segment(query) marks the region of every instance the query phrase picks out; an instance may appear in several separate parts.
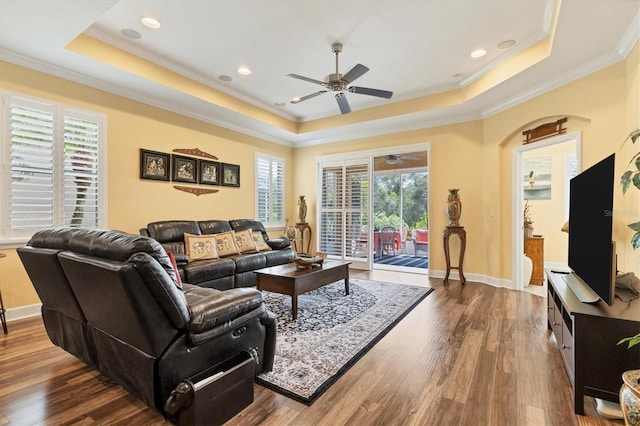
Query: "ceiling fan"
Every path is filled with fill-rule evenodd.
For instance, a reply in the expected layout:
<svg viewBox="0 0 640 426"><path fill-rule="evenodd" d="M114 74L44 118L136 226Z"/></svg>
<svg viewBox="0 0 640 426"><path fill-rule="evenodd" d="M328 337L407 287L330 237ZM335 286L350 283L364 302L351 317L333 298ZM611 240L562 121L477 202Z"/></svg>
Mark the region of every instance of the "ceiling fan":
<svg viewBox="0 0 640 426"><path fill-rule="evenodd" d="M404 160L411 161L416 161L421 159L417 156L407 155L394 154L390 154L385 157L378 159L375 162L379 163L383 161L390 165L399 165L404 164Z"/></svg>
<svg viewBox="0 0 640 426"><path fill-rule="evenodd" d="M317 84L323 86L328 90L323 90L298 98L294 98L291 103L296 104L320 95L329 91L336 92L335 97L342 114L346 114L352 111L345 95L346 91L353 93L390 99L394 92L370 88L354 86L349 86L352 82L367 72L369 68L361 64L356 65L344 75L338 72L338 56L343 47L341 43L333 43L332 50L335 55L336 66L335 73L327 75L323 81L318 80L306 77L296 74L288 74L288 76L294 78Z"/></svg>

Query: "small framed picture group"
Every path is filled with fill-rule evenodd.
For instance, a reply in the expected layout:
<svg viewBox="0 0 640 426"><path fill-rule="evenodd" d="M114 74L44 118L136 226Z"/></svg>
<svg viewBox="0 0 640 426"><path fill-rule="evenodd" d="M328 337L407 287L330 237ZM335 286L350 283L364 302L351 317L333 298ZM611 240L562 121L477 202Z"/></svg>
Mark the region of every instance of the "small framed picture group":
<svg viewBox="0 0 640 426"><path fill-rule="evenodd" d="M240 187L240 165L231 164L191 157L148 150L140 148L140 178L145 179L180 182L186 183L235 187Z"/></svg>

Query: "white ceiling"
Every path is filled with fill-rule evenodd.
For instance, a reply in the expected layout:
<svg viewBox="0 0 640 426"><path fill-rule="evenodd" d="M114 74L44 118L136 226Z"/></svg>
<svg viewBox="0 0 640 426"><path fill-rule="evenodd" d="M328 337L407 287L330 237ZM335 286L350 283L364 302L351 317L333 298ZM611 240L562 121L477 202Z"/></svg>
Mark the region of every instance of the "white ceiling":
<svg viewBox="0 0 640 426"><path fill-rule="evenodd" d="M327 0L323 1L253 0L98 0L0 0L0 59L19 64L269 140L294 146L335 141L482 118L623 59L640 37L640 0L562 0L555 29L552 24L557 0ZM402 114L368 114L368 118L322 126L318 129L298 133L251 114L204 99L65 48L67 44L83 33L250 103L271 114L299 123L341 115L331 92L297 104L288 101L321 90L321 86L288 77L289 72L320 80L336 69L331 44L339 40L344 46L338 71L344 74L359 62L371 69L353 84L395 92L391 100L350 93L345 94L354 112L380 106L390 112L400 102L418 98L428 102L430 96L467 86L548 36L554 37L550 55L463 102L451 106L427 108L402 108ZM155 31L139 23L142 16L154 16L163 26ZM121 29L133 29L142 35L138 41L122 36ZM487 49L486 57L471 60L470 53L477 48ZM244 64L254 71L250 76L240 76L235 70ZM512 39L517 43L509 49L497 49L499 42ZM230 83L219 80L221 74L234 78Z"/></svg>

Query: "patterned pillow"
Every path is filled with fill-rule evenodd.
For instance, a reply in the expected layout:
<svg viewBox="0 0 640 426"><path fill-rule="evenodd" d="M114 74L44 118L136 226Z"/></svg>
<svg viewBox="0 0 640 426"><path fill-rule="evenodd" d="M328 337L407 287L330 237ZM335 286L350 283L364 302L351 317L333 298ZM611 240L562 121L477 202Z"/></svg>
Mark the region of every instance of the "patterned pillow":
<svg viewBox="0 0 640 426"><path fill-rule="evenodd" d="M229 231L215 234L211 234L216 238L216 244L219 257L223 257L228 256L239 254L239 251L236 245L235 236L235 231Z"/></svg>
<svg viewBox="0 0 640 426"><path fill-rule="evenodd" d="M258 252L256 245L253 239L252 232L249 228L248 230L236 231L235 234L236 245L240 253L254 253Z"/></svg>
<svg viewBox="0 0 640 426"><path fill-rule="evenodd" d="M219 257L216 245L216 238L212 235L197 235L186 233L184 234L186 253L190 260L215 259Z"/></svg>
<svg viewBox="0 0 640 426"><path fill-rule="evenodd" d="M252 234L253 239L257 250L260 251L270 251L271 249L264 239L262 232L258 231L254 231Z"/></svg>

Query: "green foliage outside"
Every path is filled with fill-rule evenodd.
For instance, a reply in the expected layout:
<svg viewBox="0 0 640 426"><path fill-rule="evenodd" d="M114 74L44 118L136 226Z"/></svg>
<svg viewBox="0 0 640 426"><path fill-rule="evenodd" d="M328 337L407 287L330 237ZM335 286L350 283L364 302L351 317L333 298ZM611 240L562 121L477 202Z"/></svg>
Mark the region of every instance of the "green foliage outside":
<svg viewBox="0 0 640 426"><path fill-rule="evenodd" d="M374 228L379 230L386 226L393 226L396 230L400 228L400 189L401 182L403 191L402 204L403 225L409 227L408 238L410 238L411 231L417 228L428 227L428 216L427 209L428 191L427 187L428 177L427 173L421 172L417 173L402 173L402 180L400 173L379 175L375 176L374 197Z"/></svg>

